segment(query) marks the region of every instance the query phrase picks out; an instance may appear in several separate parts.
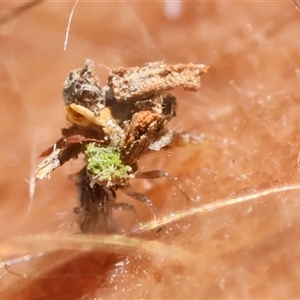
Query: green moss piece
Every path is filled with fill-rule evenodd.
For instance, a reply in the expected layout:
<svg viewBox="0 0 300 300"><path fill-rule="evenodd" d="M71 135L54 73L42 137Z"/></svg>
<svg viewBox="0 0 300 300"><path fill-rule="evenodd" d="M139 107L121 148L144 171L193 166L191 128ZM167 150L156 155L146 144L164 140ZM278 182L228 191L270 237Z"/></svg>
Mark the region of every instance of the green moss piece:
<svg viewBox="0 0 300 300"><path fill-rule="evenodd" d="M129 165L124 165L121 159L120 153L117 148L109 147L104 147L98 146L93 143L89 143L86 147L84 154L85 153L87 160L87 171L92 175L92 179L97 179L97 182L106 186L123 185L127 183L129 178L132 178L132 169Z"/></svg>

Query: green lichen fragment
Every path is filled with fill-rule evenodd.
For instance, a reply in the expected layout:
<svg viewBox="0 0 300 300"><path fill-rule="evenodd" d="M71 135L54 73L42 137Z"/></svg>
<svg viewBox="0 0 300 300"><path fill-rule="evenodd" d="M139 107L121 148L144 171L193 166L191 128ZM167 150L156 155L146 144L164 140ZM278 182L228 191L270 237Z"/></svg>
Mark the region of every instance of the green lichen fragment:
<svg viewBox="0 0 300 300"><path fill-rule="evenodd" d="M94 180L99 184L108 186L125 185L132 176L132 169L129 165L124 165L121 159L120 153L117 148L111 147L104 147L98 146L93 143L89 143L86 147L84 152L86 156L87 160L87 164L86 169L90 173L92 180Z"/></svg>

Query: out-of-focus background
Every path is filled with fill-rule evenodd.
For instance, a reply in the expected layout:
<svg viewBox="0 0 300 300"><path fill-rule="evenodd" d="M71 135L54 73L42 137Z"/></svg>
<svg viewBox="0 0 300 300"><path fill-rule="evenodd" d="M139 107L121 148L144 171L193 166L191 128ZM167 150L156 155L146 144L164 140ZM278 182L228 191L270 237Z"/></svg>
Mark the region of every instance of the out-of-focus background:
<svg viewBox="0 0 300 300"><path fill-rule="evenodd" d="M290 1L254 2L204 2L164 1L151 3L137 2L120 3L79 1L75 9L70 28L67 50L63 50L68 20L75 2L58 2L46 1L0 27L0 123L1 162L0 187L1 202L0 217L0 297L14 299L159 298L292 298L300 297L300 205L300 140L299 127L300 91L300 13ZM61 94L63 82L71 70L82 66L86 58L92 59L101 81L105 83L109 68L113 66L135 66L151 61L163 60L168 63L203 63L210 66L209 72L202 76L202 89L197 93L184 92L181 88L175 91L178 101L178 115L169 126L178 131L190 131L204 134L206 141L202 144L150 154L141 160L140 168L144 170L159 169L165 170L178 177L180 183L197 202L189 203L165 180L133 180L135 189L146 194L152 199L160 214L169 218L173 212L176 219L157 234L155 230L132 236L81 237L72 210L77 205L75 185L68 177L78 169L80 162L71 162L54 172L51 179L37 182L34 189L33 176L39 154L59 138L61 128L66 126ZM131 232L136 225L133 217L128 212L117 212L114 217L124 232ZM119 193L119 200L134 204L142 221L147 222L152 218L146 205L139 203ZM1 2L0 12L3 16L23 2ZM217 201L230 197L231 204L217 209ZM201 212L201 206L211 204L210 211Z"/></svg>

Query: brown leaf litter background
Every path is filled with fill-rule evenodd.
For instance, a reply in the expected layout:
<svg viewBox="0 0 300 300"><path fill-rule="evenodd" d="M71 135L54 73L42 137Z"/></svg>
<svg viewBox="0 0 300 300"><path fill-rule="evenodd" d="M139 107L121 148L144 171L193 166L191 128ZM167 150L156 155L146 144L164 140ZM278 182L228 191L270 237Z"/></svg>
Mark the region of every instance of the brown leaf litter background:
<svg viewBox="0 0 300 300"><path fill-rule="evenodd" d="M22 299L147 298L151 299L190 298L297 298L300 294L299 280L300 274L300 194L298 185L300 181L299 87L300 77L300 13L289 1L257 2L182 2L178 15L169 13L166 2L149 3L131 2L125 3L80 1L75 10L71 26L67 50L62 51L68 18L74 2L49 2L44 3L0 28L1 149L1 177L0 181L1 203L0 217L1 261L10 265L9 270L19 274L27 274L27 279L11 273L4 274L0 280L0 298ZM37 156L60 136L60 129L66 125L61 95L63 83L70 70L82 66L86 57L96 61L96 72L105 84L109 67L141 65L147 62L163 60L167 63L202 63L210 66L208 73L202 76L202 87L198 93L175 90L178 101L178 116L171 123L171 129L194 131L205 134L206 141L203 145L174 149L148 155L140 161L142 170L163 169L176 176L192 197L200 200L196 203L187 203L183 196L165 180L134 180L135 189L150 196L161 215L170 218L172 212L185 211L183 219L179 215L159 233L148 231L134 237L100 236L85 238L77 234L76 223L72 210L76 205L76 188L68 176L78 168L79 163L73 162L55 171L51 179L37 182L34 198L30 200L28 181L38 161ZM237 203L218 209L214 205L218 199L244 197L270 189L269 194L244 203ZM128 212L116 212L115 217L122 230L131 231L136 225L134 219ZM119 193L119 199L134 204L142 221L152 220L148 207L130 199ZM4 12L21 4L17 2L2 2L0 11ZM193 210L211 202L212 211L192 214ZM291 191L274 190L290 185Z"/></svg>

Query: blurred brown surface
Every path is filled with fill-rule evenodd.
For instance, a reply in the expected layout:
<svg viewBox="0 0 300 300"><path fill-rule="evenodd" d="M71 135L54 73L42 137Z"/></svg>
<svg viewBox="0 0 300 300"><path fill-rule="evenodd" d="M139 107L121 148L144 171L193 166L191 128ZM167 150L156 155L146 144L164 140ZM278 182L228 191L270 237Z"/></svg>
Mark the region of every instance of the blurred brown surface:
<svg viewBox="0 0 300 300"><path fill-rule="evenodd" d="M135 189L150 196L162 216L181 210L188 212L204 204L213 203L226 197L244 197L270 189L292 186L300 182L299 165L300 136L298 132L299 119L300 45L300 13L288 2L235 3L215 2L182 3L177 17L170 18L166 10L166 3L121 3L80 1L75 10L71 26L67 50L63 51L66 27L74 2L46 2L14 20L0 27L0 87L2 100L0 137L1 173L0 183L1 203L0 218L1 260L11 264L10 271L28 275L27 279L2 270L0 281L0 298L23 299L96 299L147 298L151 299L250 298L300 298L299 186L289 191L276 191L244 203L240 203L179 219L157 234L152 232L121 240L122 247L115 246L99 247L90 240L80 240L78 249L64 241L78 231L72 210L76 205L76 191L69 177L79 164L70 163L54 172L50 181L37 181L34 199L30 200L28 181L38 161L38 155L60 137L60 129L66 125L61 96L63 82L70 70L82 66L85 57L96 61L96 71L104 83L109 66L135 66L150 61L163 60L168 63L203 63L210 66L209 72L202 77L202 88L198 94L176 90L179 106L178 117L171 122L171 129L201 132L207 139L205 144L151 154L140 161L140 167L145 170L162 169L176 176L192 197L201 199L198 203L188 203L166 180L146 181L134 180ZM116 220L124 230L129 230L135 223L127 212L117 212ZM151 216L146 205L133 202L142 221L150 220ZM0 11L4 12L21 3L0 3ZM120 193L119 200L132 201ZM104 243L104 237L99 237L99 244ZM85 242L88 250L83 249Z"/></svg>

